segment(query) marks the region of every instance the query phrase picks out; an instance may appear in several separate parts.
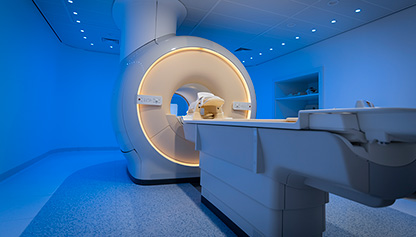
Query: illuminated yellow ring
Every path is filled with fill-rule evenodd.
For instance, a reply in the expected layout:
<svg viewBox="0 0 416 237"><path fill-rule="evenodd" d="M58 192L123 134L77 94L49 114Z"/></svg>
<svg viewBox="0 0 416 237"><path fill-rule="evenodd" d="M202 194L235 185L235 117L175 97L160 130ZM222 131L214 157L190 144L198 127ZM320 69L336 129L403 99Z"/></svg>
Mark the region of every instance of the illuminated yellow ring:
<svg viewBox="0 0 416 237"><path fill-rule="evenodd" d="M216 57L228 65L237 76L245 92L245 102L251 103L251 98L249 88L245 80L243 75L240 71L229 59L222 55L212 50L204 48L198 47L187 47L183 48L175 49L165 54L157 59L147 70L141 80L138 90L138 95L140 95L144 92L143 89L145 83L148 76L156 66L164 60L174 55L184 52L189 52L193 51L207 53ZM199 167L199 162L184 162L177 159L167 154L163 151L163 147L158 147L152 140L145 128L141 112L140 106L138 103L137 108L137 113L139 122L141 129L147 140L154 149L161 155L172 162L186 166L195 167ZM244 118L249 119L251 116L251 111L246 111ZM163 97L163 104L170 103L170 99L168 102L165 97ZM175 92L173 90L172 94Z"/></svg>

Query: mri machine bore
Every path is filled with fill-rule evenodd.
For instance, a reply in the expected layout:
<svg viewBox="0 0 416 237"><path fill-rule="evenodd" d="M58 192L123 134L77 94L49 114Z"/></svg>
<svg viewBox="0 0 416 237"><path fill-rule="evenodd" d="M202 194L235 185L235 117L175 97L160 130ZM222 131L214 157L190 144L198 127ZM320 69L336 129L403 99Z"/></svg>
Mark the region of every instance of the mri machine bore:
<svg viewBox="0 0 416 237"><path fill-rule="evenodd" d="M121 59L121 72L116 86L113 107L113 122L117 139L122 150L128 161L128 169L130 176L137 184L152 184L199 180L199 152L195 151L193 143L185 139L182 122L177 116L170 114L171 97L175 94L179 95L189 102L196 101L198 92L209 92L219 96L225 100L223 108L224 116L232 118L243 119L255 118L255 98L254 89L249 76L243 65L231 52L214 42L200 38L188 36L175 36L176 28L176 22L181 20L186 12L184 7L179 1L159 0L120 0L115 2L113 9L114 18L122 30ZM148 26L154 24L152 28Z"/></svg>
<svg viewBox="0 0 416 237"><path fill-rule="evenodd" d="M216 43L196 37L175 36L176 25L187 11L179 1L157 0L116 0L113 13L122 31L121 73L115 89L113 108L113 118L115 133L121 149L127 160L128 172L133 181L140 184L152 184L194 181L201 177L202 201L209 207L237 225L243 233L253 236L320 236L325 229L325 205L328 201L328 192L374 207L386 206L416 190L416 109L375 108L336 109L300 111L298 119L280 120L255 120L256 103L253 85L245 68L233 54ZM192 104L187 116L178 117L170 113L170 102L174 94L179 95Z"/></svg>
<svg viewBox="0 0 416 237"><path fill-rule="evenodd" d="M254 118L255 114L243 108L236 108L235 104L245 104L254 106L255 98L253 86L247 73L235 57L223 47L204 39L193 37L181 37L169 35L158 39L158 43L151 42L127 57L124 61L117 99L117 134L122 150L128 159L129 173L137 183L166 183L180 179L194 178L199 177L199 154L194 148L194 144L185 139L182 122L178 117L170 113L171 98L176 93L191 102L197 100L197 94L201 92L210 92L224 99L223 113L226 117L243 119Z"/></svg>

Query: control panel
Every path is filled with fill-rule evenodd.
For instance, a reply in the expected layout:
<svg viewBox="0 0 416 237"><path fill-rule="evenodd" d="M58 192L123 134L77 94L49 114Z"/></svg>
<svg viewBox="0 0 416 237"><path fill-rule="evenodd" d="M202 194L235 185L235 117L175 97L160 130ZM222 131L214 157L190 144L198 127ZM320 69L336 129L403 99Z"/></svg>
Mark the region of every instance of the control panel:
<svg viewBox="0 0 416 237"><path fill-rule="evenodd" d="M233 102L233 109L236 110L251 110L252 106L251 107L251 103L245 102Z"/></svg>
<svg viewBox="0 0 416 237"><path fill-rule="evenodd" d="M158 96L144 95L137 95L137 104L149 105L160 106L162 105L162 96Z"/></svg>

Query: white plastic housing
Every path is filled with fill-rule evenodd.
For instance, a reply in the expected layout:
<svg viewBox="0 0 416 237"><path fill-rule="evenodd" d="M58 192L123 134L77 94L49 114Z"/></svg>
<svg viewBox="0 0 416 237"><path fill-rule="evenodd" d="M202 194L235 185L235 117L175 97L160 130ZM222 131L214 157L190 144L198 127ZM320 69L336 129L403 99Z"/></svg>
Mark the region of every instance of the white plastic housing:
<svg viewBox="0 0 416 237"><path fill-rule="evenodd" d="M128 55L145 44L159 37L171 34L176 34L176 29L183 21L186 15L186 10L183 4L176 0L115 0L113 7L113 17L117 25L121 31L120 50L120 61Z"/></svg>
<svg viewBox="0 0 416 237"><path fill-rule="evenodd" d="M132 53L121 62L121 72L115 89L113 111L114 128L118 142L128 161L128 170L135 179L142 180L175 179L193 177L199 177L199 153L194 150L194 144L186 140L182 126L177 118L169 114L172 95L177 91L184 95L196 93L206 89L223 98L227 98L224 110L225 116L243 119L255 118L256 102L254 88L247 72L242 64L231 52L214 42L201 38L169 35L158 39L149 43ZM180 57L180 55L192 53L192 59L196 64L201 56L203 62L210 61L215 67L208 63L197 64L202 68L181 64L177 67L165 62L172 59L165 56ZM148 105L137 105L137 97L140 90L145 91L151 91L150 96L162 96L162 106ZM237 71L241 77L231 77L219 75L217 66L222 64ZM253 108L249 111L236 111L231 108L234 101L250 102ZM152 77L159 72L159 66L163 70L172 69L166 78ZM168 155L174 152L178 156L167 159L161 146L166 146ZM165 123L163 130L152 132L154 126L158 126ZM241 86L229 88L230 83L242 84ZM190 157L183 157L179 154L187 154L193 152ZM151 113L149 119L142 113ZM165 80L163 84L152 80ZM184 140L190 144L182 145ZM246 88L242 86L244 81ZM183 77L176 77L183 74Z"/></svg>

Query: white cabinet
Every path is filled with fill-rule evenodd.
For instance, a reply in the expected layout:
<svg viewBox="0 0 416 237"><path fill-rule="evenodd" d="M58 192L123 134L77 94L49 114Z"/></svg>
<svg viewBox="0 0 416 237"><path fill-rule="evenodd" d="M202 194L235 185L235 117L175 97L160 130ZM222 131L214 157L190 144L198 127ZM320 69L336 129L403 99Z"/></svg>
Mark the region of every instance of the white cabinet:
<svg viewBox="0 0 416 237"><path fill-rule="evenodd" d="M311 109L320 109L320 99L322 87L322 68L318 68L308 72L292 76L275 82L275 118L282 119L280 118L294 117L298 117L298 110Z"/></svg>

